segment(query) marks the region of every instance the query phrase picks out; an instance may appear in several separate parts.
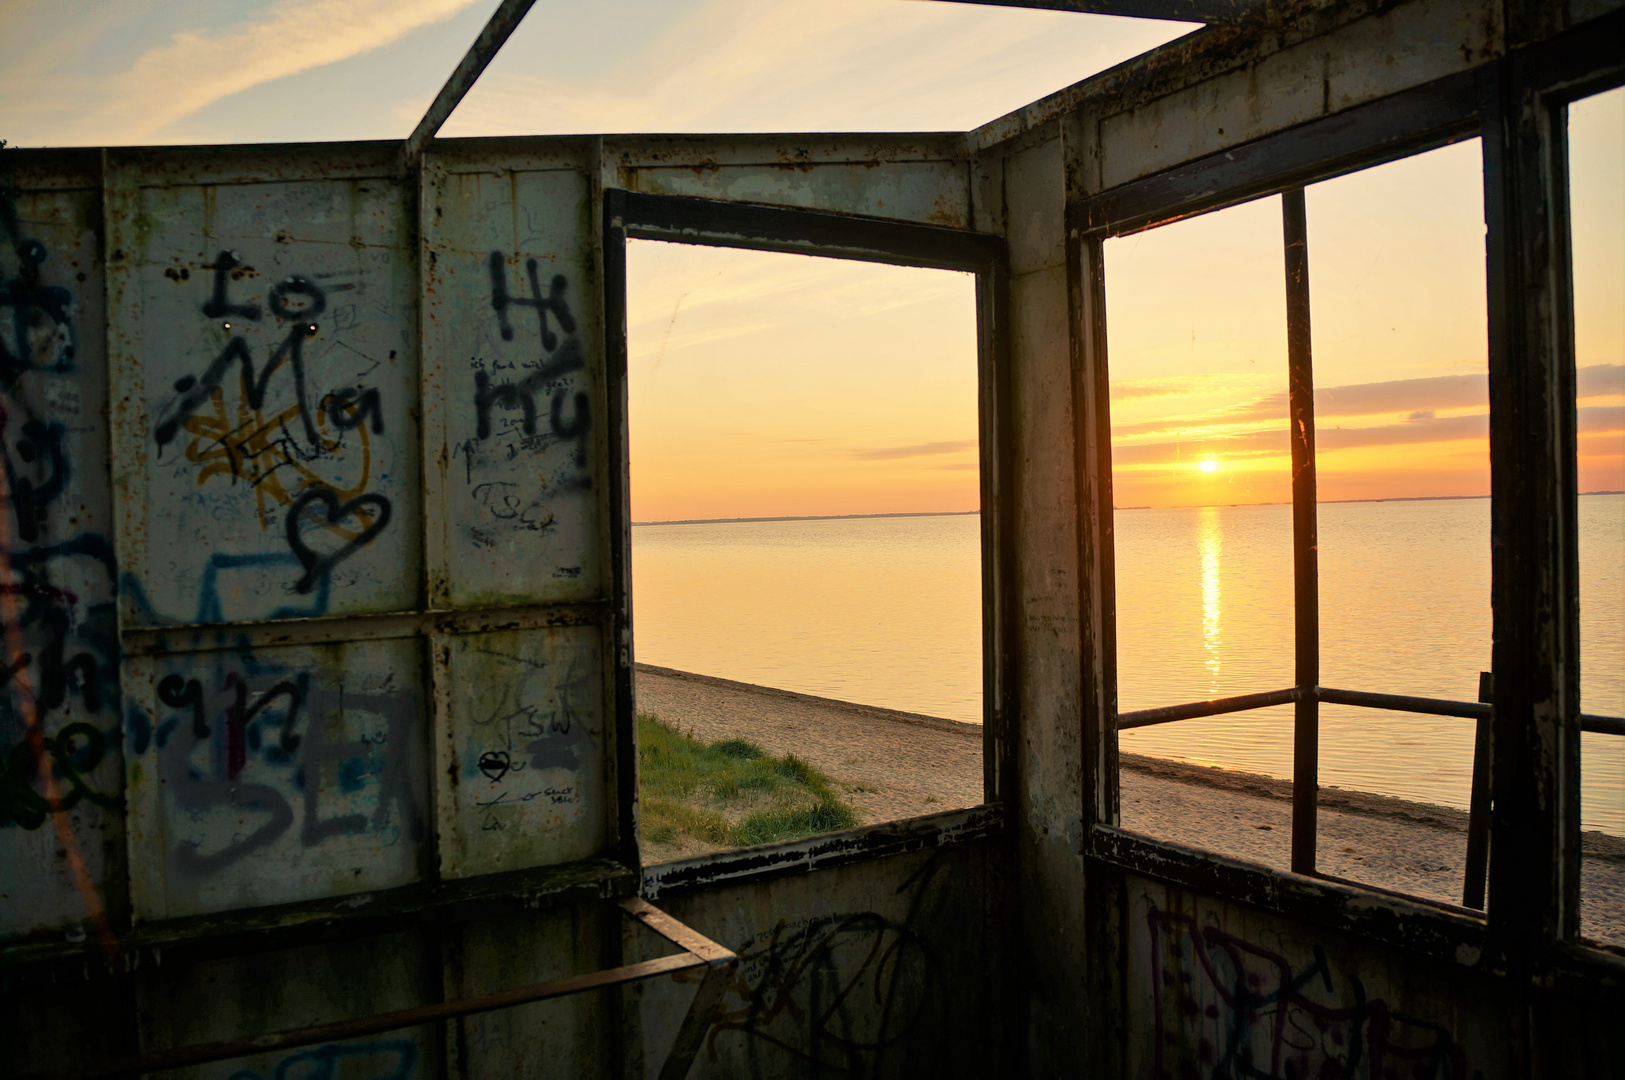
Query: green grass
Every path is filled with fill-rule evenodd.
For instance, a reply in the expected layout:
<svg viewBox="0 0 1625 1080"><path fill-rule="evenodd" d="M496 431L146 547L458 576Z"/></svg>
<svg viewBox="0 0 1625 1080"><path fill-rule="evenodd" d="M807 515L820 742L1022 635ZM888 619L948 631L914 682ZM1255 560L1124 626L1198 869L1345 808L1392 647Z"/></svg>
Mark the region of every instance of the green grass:
<svg viewBox="0 0 1625 1080"><path fill-rule="evenodd" d="M859 824L855 812L836 795L831 779L793 754L775 758L753 743L735 738L706 744L649 715L638 716L641 825L644 841L689 850L756 845L851 828Z"/></svg>

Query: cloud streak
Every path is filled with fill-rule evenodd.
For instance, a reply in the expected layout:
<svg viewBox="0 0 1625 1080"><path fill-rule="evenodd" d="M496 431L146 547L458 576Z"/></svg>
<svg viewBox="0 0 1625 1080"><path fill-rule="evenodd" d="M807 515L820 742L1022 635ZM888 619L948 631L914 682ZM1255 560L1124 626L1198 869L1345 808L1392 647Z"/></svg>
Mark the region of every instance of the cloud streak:
<svg viewBox="0 0 1625 1080"><path fill-rule="evenodd" d="M1317 427L1315 436L1317 452L1333 451L1382 446L1410 445L1469 440L1485 440L1487 453L1488 414L1482 413L1441 418L1425 417L1392 424L1363 427ZM1285 455L1289 453L1288 434L1284 426L1278 429L1227 434L1169 442L1146 443L1114 446L1112 456L1115 465L1170 464L1218 454L1230 457ZM1578 409L1578 429L1581 434L1609 434L1625 432L1625 406L1593 406Z"/></svg>
<svg viewBox="0 0 1625 1080"><path fill-rule="evenodd" d="M344 60L387 46L415 31L443 21L483 0L276 0L256 18L213 30L182 30L136 57L128 67L98 80L99 86L81 88L81 99L93 90L96 97L63 118L62 131L71 139L74 129L95 131L100 140L128 144L154 140L172 124L224 98L272 81ZM43 115L61 108L46 95L32 94L28 111ZM86 23L115 20L110 28L116 30L117 13L87 15ZM17 104L18 88L5 78L5 97Z"/></svg>
<svg viewBox="0 0 1625 1080"><path fill-rule="evenodd" d="M893 460L958 453L974 449L979 445L976 439L958 440L929 442L909 445L855 450L851 452L852 456L865 460Z"/></svg>
<svg viewBox="0 0 1625 1080"><path fill-rule="evenodd" d="M1347 437L1347 432L1387 430L1381 425L1337 430L1338 422L1356 418L1386 416L1403 417L1406 424L1393 426L1393 431L1416 430L1416 425L1458 420L1484 420L1484 413L1439 419L1436 414L1457 409L1488 409L1488 377L1476 374L1387 381L1317 388L1314 396L1318 438L1324 447ZM1117 438L1176 434L1183 442L1227 440L1233 443L1250 437L1271 438L1274 431L1245 430L1264 423L1285 425L1288 410L1286 392L1276 392L1203 412L1117 425L1112 429ZM1582 399L1625 395L1625 364L1583 366L1577 373L1578 396ZM1129 387L1128 398L1202 396L1211 394L1210 381L1146 380Z"/></svg>

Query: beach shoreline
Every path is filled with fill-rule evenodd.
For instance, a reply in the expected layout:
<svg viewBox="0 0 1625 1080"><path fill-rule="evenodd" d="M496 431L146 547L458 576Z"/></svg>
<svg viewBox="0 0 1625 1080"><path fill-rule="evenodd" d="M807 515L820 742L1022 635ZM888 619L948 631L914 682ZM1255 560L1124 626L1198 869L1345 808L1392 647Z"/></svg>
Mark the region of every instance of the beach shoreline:
<svg viewBox="0 0 1625 1080"><path fill-rule="evenodd" d="M702 740L747 739L774 755L793 753L835 780L864 825L980 805L983 800L983 726L638 663L634 674L636 708ZM1133 754L1121 755L1121 825L1128 830L1285 870L1289 867L1291 783L1274 777ZM1325 874L1450 904L1460 904L1468 814L1459 809L1325 786L1319 793L1318 866ZM1586 937L1625 946L1625 839L1594 831L1583 834L1582 925Z"/></svg>

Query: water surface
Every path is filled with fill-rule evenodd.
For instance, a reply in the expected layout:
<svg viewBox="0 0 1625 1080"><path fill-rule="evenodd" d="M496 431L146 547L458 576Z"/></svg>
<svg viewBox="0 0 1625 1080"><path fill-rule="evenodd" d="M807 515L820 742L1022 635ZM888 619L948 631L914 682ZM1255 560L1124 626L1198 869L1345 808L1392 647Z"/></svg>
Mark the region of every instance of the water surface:
<svg viewBox="0 0 1625 1080"><path fill-rule="evenodd" d="M635 649L642 662L929 715L979 723L982 717L979 519L974 515L637 526L633 529ZM1132 510L1117 512L1119 704L1122 711L1287 687L1293 683L1291 519L1287 505ZM1490 660L1489 503L1487 499L1323 504L1320 508L1322 685L1472 701ZM1321 768L1322 783L1466 808L1471 770L1473 721L1322 705ZM1581 497L1583 709L1594 714L1625 715L1625 495ZM1124 732L1123 750L1287 777L1292 774L1290 706ZM1583 818L1586 826L1625 835L1625 738L1586 734L1583 743Z"/></svg>

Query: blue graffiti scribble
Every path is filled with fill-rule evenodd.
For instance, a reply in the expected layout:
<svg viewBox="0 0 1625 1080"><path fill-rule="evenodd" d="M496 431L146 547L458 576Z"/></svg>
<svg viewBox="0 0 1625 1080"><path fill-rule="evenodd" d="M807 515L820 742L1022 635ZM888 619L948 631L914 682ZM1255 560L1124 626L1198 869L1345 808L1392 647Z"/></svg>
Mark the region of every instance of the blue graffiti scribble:
<svg viewBox="0 0 1625 1080"><path fill-rule="evenodd" d="M226 621L218 588L220 571L250 568L284 567L302 571L304 567L292 552L236 555L216 553L211 555L204 569L196 623L217 623ZM331 586L330 573L323 572L309 604L300 606L280 606L262 618L269 619L304 618L324 615L328 612Z"/></svg>
<svg viewBox="0 0 1625 1080"><path fill-rule="evenodd" d="M346 1070L344 1080L409 1080L414 1075L419 1051L415 1043L402 1039L360 1044L330 1044L291 1055L281 1060L273 1067L270 1080L337 1080L338 1067L341 1062L370 1057L393 1059L379 1062L375 1071ZM268 1080L263 1074L245 1068L232 1074L229 1080Z"/></svg>

